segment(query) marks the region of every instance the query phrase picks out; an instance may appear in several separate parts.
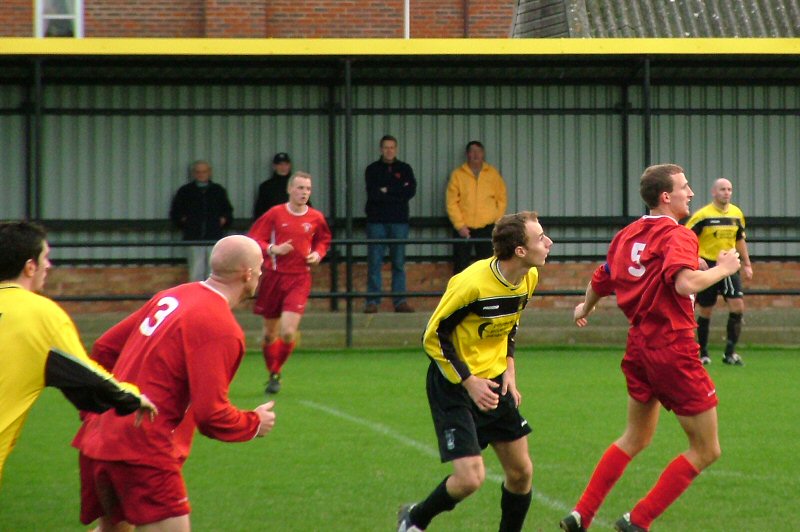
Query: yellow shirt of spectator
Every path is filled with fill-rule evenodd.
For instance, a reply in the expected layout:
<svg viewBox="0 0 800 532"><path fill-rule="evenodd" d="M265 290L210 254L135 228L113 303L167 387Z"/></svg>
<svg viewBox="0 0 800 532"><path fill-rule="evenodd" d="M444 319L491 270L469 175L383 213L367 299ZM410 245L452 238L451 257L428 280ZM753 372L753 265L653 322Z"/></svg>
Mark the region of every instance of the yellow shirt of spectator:
<svg viewBox="0 0 800 532"><path fill-rule="evenodd" d="M482 168L477 178L467 163L455 169L451 174L446 193L446 205L448 216L456 231L464 227L478 229L494 223L505 214L507 204L506 185L498 170L484 161Z"/></svg>

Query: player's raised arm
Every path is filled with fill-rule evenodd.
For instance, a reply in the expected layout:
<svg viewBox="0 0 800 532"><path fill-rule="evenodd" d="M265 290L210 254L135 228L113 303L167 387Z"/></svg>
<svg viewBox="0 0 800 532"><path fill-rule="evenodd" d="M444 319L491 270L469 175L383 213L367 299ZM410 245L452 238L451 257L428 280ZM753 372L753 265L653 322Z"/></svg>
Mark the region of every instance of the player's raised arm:
<svg viewBox="0 0 800 532"><path fill-rule="evenodd" d="M720 251L715 267L704 270L696 270L684 269L679 272L675 279L675 288L678 294L685 296L695 294L714 284L738 271L740 267L739 253L734 250Z"/></svg>

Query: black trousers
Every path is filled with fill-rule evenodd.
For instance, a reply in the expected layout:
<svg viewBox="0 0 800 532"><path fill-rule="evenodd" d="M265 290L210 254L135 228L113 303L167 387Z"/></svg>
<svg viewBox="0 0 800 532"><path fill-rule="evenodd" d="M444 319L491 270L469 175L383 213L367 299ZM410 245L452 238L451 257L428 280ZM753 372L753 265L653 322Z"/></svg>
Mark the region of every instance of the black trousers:
<svg viewBox="0 0 800 532"><path fill-rule="evenodd" d="M481 228L469 228L470 232L470 237L466 239L462 238L462 242L454 244L454 248L453 252L454 256L453 273L458 273L477 260L487 258L493 256L493 251L491 239L494 223ZM461 238L458 233L454 231L454 238ZM486 241L477 241L475 240L485 240Z"/></svg>

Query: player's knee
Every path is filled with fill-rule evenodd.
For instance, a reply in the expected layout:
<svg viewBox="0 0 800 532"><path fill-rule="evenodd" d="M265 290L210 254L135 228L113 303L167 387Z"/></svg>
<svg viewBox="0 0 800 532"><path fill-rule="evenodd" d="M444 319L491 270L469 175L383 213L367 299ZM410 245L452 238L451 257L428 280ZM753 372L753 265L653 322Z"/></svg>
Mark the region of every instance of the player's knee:
<svg viewBox="0 0 800 532"><path fill-rule="evenodd" d="M470 475L464 478L461 485L464 492L468 495L477 491L482 485L486 476L481 472L482 474Z"/></svg>
<svg viewBox="0 0 800 532"><path fill-rule="evenodd" d="M533 473L533 464L529 458L515 467L511 468L506 471L506 484L517 492L521 492L524 491L531 486Z"/></svg>
<svg viewBox="0 0 800 532"><path fill-rule="evenodd" d="M653 432L627 431L617 443L620 448L631 458L635 456L650 445L653 437Z"/></svg>
<svg viewBox="0 0 800 532"><path fill-rule="evenodd" d="M468 470L464 470L454 475L461 495L465 497L477 491L482 485L485 479L485 470L482 465L478 467L469 468Z"/></svg>
<svg viewBox="0 0 800 532"><path fill-rule="evenodd" d="M698 306L698 315L704 318L709 319L711 318L713 311L713 306L706 307L704 306Z"/></svg>
<svg viewBox="0 0 800 532"><path fill-rule="evenodd" d="M287 329L281 331L280 337L284 343L290 343L294 341L296 336L296 329Z"/></svg>
<svg viewBox="0 0 800 532"><path fill-rule="evenodd" d="M718 442L714 444L707 447L703 457L709 466L720 458L722 453L721 448Z"/></svg>
<svg viewBox="0 0 800 532"><path fill-rule="evenodd" d="M714 442L712 443L704 444L695 449L696 459L700 464L696 464L701 471L708 467L720 458L721 454L721 448L718 442Z"/></svg>

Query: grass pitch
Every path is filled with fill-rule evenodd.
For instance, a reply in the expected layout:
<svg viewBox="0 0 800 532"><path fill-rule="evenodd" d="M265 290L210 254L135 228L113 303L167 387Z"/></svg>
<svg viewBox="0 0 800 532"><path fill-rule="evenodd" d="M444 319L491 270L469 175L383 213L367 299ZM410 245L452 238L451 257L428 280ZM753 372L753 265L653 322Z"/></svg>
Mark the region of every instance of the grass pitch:
<svg viewBox="0 0 800 532"><path fill-rule="evenodd" d="M191 456L184 469L193 508L192 521L194 530L366 531L392 530L398 505L424 497L451 469L439 462L424 389L427 360L419 350L300 351L295 352L285 368L284 387L276 399L277 422L274 431L265 438L242 444L223 444L197 435ZM797 419L800 351L786 349L750 348L744 353L746 368L724 367L717 355L709 368L720 397L719 418L723 454L654 525L657 531L748 531L772 528L780 520L789 528L800 510L800 425ZM534 464L534 497L525 530L552 530L580 495L599 456L624 427L626 396L619 366L621 348L519 348L517 356L518 383L523 395L522 411L535 429L529 440ZM32 411L15 450L7 461L0 493L0 531L87 530L78 521L79 490L76 451L68 445L78 426L77 414L59 392L47 389ZM685 438L672 415L664 411L652 445L634 460L601 509L592 530L609 530L614 520L647 492L669 460L686 448ZM437 517L429 531L485 531L497 529L502 472L490 449L486 451L487 479L481 490L449 513ZM230 391L235 405L250 409L262 402L265 374L259 353L246 356Z"/></svg>

